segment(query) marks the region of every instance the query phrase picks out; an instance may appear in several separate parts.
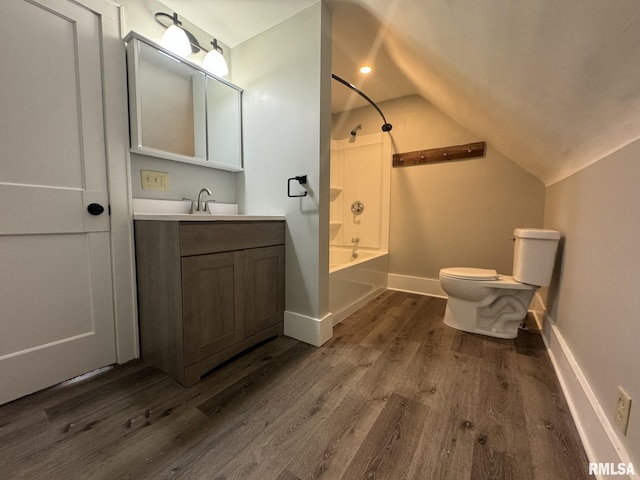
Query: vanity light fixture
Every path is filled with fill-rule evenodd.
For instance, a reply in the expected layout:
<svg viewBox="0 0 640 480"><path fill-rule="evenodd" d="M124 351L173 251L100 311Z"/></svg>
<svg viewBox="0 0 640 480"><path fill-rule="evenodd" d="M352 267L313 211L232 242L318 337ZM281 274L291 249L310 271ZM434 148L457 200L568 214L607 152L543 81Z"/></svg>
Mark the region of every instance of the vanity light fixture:
<svg viewBox="0 0 640 480"><path fill-rule="evenodd" d="M158 23L167 29L163 35L161 45L171 52L184 58L194 52L189 34L182 28L182 24L178 19L177 12L172 15L158 11L154 16L157 23ZM159 20L162 18L168 18L173 22L167 25Z"/></svg>
<svg viewBox="0 0 640 480"><path fill-rule="evenodd" d="M220 77L226 76L229 72L227 63L223 55L223 49L218 45L216 37L210 42L213 47L211 51L208 52L203 61L203 68Z"/></svg>
<svg viewBox="0 0 640 480"><path fill-rule="evenodd" d="M202 47L194 35L183 27L176 12L172 15L162 12L157 12L154 16L157 23L167 29L163 36L161 45L173 53L185 58L191 54L195 54L201 51L207 52L203 62L203 67L212 73L220 77L226 76L229 72L227 63L223 55L223 49L218 45L216 37L210 44L214 47L209 51Z"/></svg>

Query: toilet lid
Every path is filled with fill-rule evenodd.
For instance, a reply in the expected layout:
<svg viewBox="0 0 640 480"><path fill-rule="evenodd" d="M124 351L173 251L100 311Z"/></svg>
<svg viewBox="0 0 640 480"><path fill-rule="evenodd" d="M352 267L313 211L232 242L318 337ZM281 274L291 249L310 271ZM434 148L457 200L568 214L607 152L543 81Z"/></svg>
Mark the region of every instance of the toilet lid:
<svg viewBox="0 0 640 480"><path fill-rule="evenodd" d="M496 280L500 277L494 269L484 269L468 267L452 267L440 270L440 273L445 276L462 279L473 280Z"/></svg>

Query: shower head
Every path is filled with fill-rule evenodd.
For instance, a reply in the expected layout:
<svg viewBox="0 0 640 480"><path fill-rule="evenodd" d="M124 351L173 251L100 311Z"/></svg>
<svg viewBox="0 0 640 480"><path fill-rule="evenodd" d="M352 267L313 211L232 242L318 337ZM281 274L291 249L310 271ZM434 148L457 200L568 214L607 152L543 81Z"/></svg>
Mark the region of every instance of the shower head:
<svg viewBox="0 0 640 480"><path fill-rule="evenodd" d="M383 132L387 132L391 131L392 127L393 126L389 123L384 123L381 128Z"/></svg>
<svg viewBox="0 0 640 480"><path fill-rule="evenodd" d="M357 133L357 131L361 129L362 127L362 125L361 124L357 124L351 131L350 134L355 137Z"/></svg>

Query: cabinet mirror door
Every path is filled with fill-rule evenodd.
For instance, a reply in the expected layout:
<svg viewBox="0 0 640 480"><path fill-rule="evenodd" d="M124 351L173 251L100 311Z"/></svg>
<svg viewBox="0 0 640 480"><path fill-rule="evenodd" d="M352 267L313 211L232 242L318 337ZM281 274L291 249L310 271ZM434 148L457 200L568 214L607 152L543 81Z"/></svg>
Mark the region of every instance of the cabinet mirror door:
<svg viewBox="0 0 640 480"><path fill-rule="evenodd" d="M204 103L205 75L201 72L161 51L135 39L130 46L130 73L133 77L134 90L130 88L132 112L135 112L135 118L131 118L132 128L132 151L177 160L206 160L205 107Z"/></svg>
<svg viewBox="0 0 640 480"><path fill-rule="evenodd" d="M206 81L207 143L208 155L207 159L222 168L233 170L242 170L242 140L241 117L241 91L215 78L207 77Z"/></svg>

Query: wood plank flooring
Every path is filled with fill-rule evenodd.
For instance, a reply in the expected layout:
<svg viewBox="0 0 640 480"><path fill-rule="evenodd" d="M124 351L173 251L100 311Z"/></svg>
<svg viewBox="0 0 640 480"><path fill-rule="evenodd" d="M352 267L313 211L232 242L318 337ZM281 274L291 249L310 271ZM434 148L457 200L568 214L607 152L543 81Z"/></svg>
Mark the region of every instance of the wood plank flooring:
<svg viewBox="0 0 640 480"><path fill-rule="evenodd" d="M516 340L499 340L456 331L442 324L445 300L387 291L335 327L332 341L318 349L285 337L269 341L219 367L192 388L185 389L141 360L110 369L93 377L60 385L0 407L0 479L253 479L270 480L327 479L331 480L384 479L588 479L588 461L539 334L524 330Z"/></svg>

